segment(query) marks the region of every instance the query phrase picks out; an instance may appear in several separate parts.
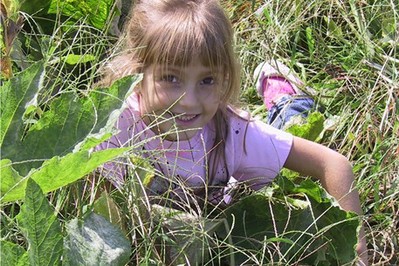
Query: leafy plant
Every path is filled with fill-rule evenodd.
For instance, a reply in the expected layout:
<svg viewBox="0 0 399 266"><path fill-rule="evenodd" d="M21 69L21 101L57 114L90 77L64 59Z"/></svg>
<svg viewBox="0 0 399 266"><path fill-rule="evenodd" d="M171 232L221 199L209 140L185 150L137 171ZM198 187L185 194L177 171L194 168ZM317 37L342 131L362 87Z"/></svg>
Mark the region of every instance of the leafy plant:
<svg viewBox="0 0 399 266"><path fill-rule="evenodd" d="M112 133L112 127L123 107L123 102L119 99L123 99L140 79L129 77L117 83L109 89L92 90L87 96L80 96L74 92L62 94L51 103L48 110L42 113L40 118L33 123L25 118L26 113L41 107L34 104L41 89L41 78L44 74L42 63L39 62L12 79L3 86L1 92L1 123L0 146L2 150L2 184L1 189L2 201L16 200L22 198L26 179L20 176L30 176L38 182L46 192L51 191L66 185L86 175L103 163L123 153L127 149L111 150L92 153L89 150L101 142ZM36 170L44 162L40 169Z"/></svg>
<svg viewBox="0 0 399 266"><path fill-rule="evenodd" d="M277 184L268 190L266 195L256 194L245 198L227 209L224 214L230 227L228 231L232 240L231 244L237 252L234 256L236 264L254 264L262 265L274 262L289 265L296 263L308 265L342 265L352 262L356 256L354 248L357 242L357 231L360 224L356 214L346 212L340 209L334 201L316 184L307 179L296 185L284 177L280 177ZM222 231L219 237L226 238Z"/></svg>
<svg viewBox="0 0 399 266"><path fill-rule="evenodd" d="M146 159L130 157L129 148L92 152L92 148L114 133L112 126L123 107L123 101L141 77L126 77L109 88L92 89L98 78L98 71L108 58L106 51L114 42L129 1L121 1L122 9L112 0L88 1L2 1L1 17L2 72L0 89L1 207L1 265L57 264L118 265L130 264L153 265L179 263L227 264L235 265L241 262L252 264L277 264L340 265L349 263L355 258L354 247L360 218L366 220L370 264L397 264L398 244L398 142L399 123L398 116L398 5L393 1L294 1L222 1L231 17L236 31L237 51L243 66L242 100L253 114L262 118L266 116L262 102L253 87L252 73L258 62L277 57L295 70L306 85L302 90L313 95L318 104L324 106L325 112L311 114L307 123L289 129L293 134L322 142L352 159L365 214L364 218L340 210L319 185L286 170L270 188L242 199L222 212L202 216L150 204L143 190L155 173ZM120 191L109 193L101 189L102 178L91 183L85 177L104 162L126 155L132 176ZM334 119L333 126L325 124Z"/></svg>
<svg viewBox="0 0 399 266"><path fill-rule="evenodd" d="M2 265L104 265L125 265L129 260L130 248L130 244L122 233L103 217L91 212L82 220L76 218L70 221L66 225L66 237L62 236L61 223L47 199L40 188L30 177L27 182L24 200L21 210L17 217L20 226L19 226L28 242L28 248L26 252L21 246L1 239L1 259Z"/></svg>

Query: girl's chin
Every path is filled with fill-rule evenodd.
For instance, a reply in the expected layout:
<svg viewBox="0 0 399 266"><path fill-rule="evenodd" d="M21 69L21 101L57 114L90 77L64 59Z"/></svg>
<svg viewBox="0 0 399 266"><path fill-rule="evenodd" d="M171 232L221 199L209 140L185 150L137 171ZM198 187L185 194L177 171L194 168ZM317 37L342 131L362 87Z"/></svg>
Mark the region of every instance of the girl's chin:
<svg viewBox="0 0 399 266"><path fill-rule="evenodd" d="M170 141L184 141L189 140L195 136L197 134L198 130L199 129L193 130L195 129L186 129L179 132L171 133L166 135L166 139Z"/></svg>

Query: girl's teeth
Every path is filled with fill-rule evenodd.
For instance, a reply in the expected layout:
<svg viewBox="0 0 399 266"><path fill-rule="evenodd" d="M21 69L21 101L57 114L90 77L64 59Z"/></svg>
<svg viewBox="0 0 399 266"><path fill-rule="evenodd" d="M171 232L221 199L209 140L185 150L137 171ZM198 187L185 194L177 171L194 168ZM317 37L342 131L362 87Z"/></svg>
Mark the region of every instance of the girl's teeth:
<svg viewBox="0 0 399 266"><path fill-rule="evenodd" d="M178 119L185 121L188 121L196 117L196 115L191 115L189 116L180 116Z"/></svg>

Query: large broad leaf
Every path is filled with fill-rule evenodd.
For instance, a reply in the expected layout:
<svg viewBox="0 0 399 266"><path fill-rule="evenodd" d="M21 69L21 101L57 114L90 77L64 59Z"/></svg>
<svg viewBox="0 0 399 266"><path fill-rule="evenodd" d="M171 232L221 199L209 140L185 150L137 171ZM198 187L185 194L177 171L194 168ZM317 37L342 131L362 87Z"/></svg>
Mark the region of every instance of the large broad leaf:
<svg viewBox="0 0 399 266"><path fill-rule="evenodd" d="M0 241L0 265L5 266L9 266L28 265L29 262L27 254L28 254L26 250L22 247L16 244L6 241L1 240L3 241Z"/></svg>
<svg viewBox="0 0 399 266"><path fill-rule="evenodd" d="M131 251L131 247L129 242L118 228L117 228L103 217L94 213L91 213L82 220L75 219L71 221L66 225L67 233L64 243L64 265L85 265L89 266L110 265L121 266L126 265L129 260Z"/></svg>
<svg viewBox="0 0 399 266"><path fill-rule="evenodd" d="M89 151L82 151L74 153L71 153L61 158L55 157L45 162L43 166L38 170L33 171L28 177L22 178L12 169L10 164L7 164L7 160L2 160L2 166L1 187L0 202L8 202L23 199L27 180L32 179L40 185L45 193L49 192L67 185L79 179L93 171L100 165L119 156L130 148L120 148L118 149L111 149L99 151L91 154Z"/></svg>
<svg viewBox="0 0 399 266"><path fill-rule="evenodd" d="M40 188L32 179L28 179L26 187L25 199L20 212L17 217L18 221L29 244L28 253L30 265L61 265L61 257L63 249L63 240L60 223L57 218L52 208Z"/></svg>
<svg viewBox="0 0 399 266"><path fill-rule="evenodd" d="M14 78L0 89L1 101L1 128L0 141L2 157L9 159L14 163L13 167L24 177L33 168L37 168L46 160L56 156L63 156L73 151L76 144L85 142L92 136L101 133L97 138L99 143L107 135L111 134L112 126L124 108L123 101L139 80L139 76L127 77L116 82L109 88L92 90L86 96L79 95L75 92L63 93L50 104L49 108L31 128L26 133L26 125L23 118L26 111L34 106L40 89L40 80L44 74L42 63L39 62ZM90 146L81 146L87 149L96 144L95 140Z"/></svg>
<svg viewBox="0 0 399 266"><path fill-rule="evenodd" d="M2 156L4 159L4 147L7 142L10 145L14 144L13 141L22 139L22 137L25 125L23 123L22 118L28 104L37 95L41 77L44 73L42 63L37 63L28 68L21 74L16 75L14 78L4 84L0 89L0 120L1 124L0 131L0 143L2 152Z"/></svg>
<svg viewBox="0 0 399 266"><path fill-rule="evenodd" d="M226 210L225 216L231 228L230 236L233 246L242 248L246 251L238 253L234 256L237 263L248 262L249 257L253 263L255 258L264 262L279 262L286 265L297 263L307 265L343 265L354 260L356 256L355 247L357 240L357 232L359 225L359 221L355 214L344 211L334 204L315 184L307 180L303 186L290 184L289 188L284 190L285 196L270 197L262 194L257 194L244 198ZM219 237L227 236L223 229L219 229ZM226 249L226 257L231 255L230 250ZM308 196L306 190L310 190ZM285 183L290 182L285 179Z"/></svg>

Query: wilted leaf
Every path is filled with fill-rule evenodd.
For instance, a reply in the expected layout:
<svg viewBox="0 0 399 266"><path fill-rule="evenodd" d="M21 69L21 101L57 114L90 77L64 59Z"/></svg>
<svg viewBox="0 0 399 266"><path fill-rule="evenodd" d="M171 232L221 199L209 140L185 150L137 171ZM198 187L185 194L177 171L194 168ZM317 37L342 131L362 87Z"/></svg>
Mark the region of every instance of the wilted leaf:
<svg viewBox="0 0 399 266"><path fill-rule="evenodd" d="M30 265L61 265L61 257L63 249L62 244L62 237L60 224L54 212L39 186L31 179L28 179L26 189L24 203L21 208L21 213L16 217L29 244L28 253Z"/></svg>

